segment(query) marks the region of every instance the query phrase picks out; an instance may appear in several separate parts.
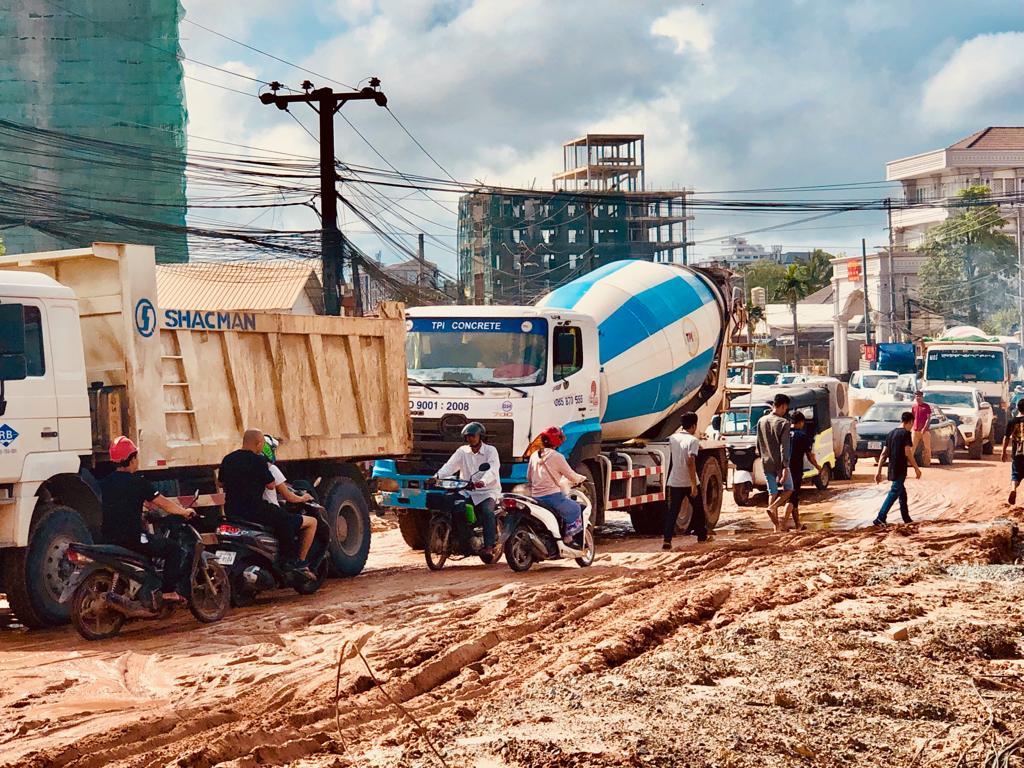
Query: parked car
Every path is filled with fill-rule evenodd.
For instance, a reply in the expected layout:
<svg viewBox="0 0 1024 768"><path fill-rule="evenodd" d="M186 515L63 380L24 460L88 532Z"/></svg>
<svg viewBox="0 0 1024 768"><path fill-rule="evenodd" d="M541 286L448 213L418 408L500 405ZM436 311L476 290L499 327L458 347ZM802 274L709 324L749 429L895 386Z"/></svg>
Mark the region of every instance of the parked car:
<svg viewBox="0 0 1024 768"><path fill-rule="evenodd" d="M994 448L994 416L992 405L984 400L979 390L968 385L929 385L924 390L926 402L939 406L943 411L957 426L961 444L967 448L971 459L980 459L983 453L992 455Z"/></svg>
<svg viewBox="0 0 1024 768"><path fill-rule="evenodd" d="M770 386L778 384L779 373L770 371L759 371L754 373L753 374L753 384L757 386Z"/></svg>
<svg viewBox="0 0 1024 768"><path fill-rule="evenodd" d="M853 419L842 416L833 417L835 395L827 385L778 388L737 398L723 415L721 435L726 440L729 459L732 466L732 487L734 499L739 506L747 505L754 488L764 489L766 485L761 457L756 454L756 423L770 408L770 403L776 392L784 392L790 396L790 413L800 410L806 418L806 430L814 437L813 450L823 470L818 474L809 463L805 462L804 479L812 480L817 488L825 490L834 475L848 480L855 467L856 428Z"/></svg>
<svg viewBox="0 0 1024 768"><path fill-rule="evenodd" d="M900 374L895 381L895 395L897 400L908 402L913 401L916 392L919 388L918 377L913 373L907 374Z"/></svg>
<svg viewBox="0 0 1024 768"><path fill-rule="evenodd" d="M873 401L875 404L900 402L904 399L901 394L897 393L897 379L888 378L879 382L874 391Z"/></svg>
<svg viewBox="0 0 1024 768"><path fill-rule="evenodd" d="M850 379L849 386L851 389L864 390L873 390L881 380L890 378L895 379L901 375L894 371L878 370L859 370L853 372Z"/></svg>
<svg viewBox="0 0 1024 768"><path fill-rule="evenodd" d="M857 450L857 457L878 459L884 446L885 440L890 431L900 426L901 415L910 408L907 404L900 402L875 403L858 421L857 430L858 435ZM932 414L929 426L932 456L938 459L941 465L953 464L957 443L957 425L936 405L932 403ZM923 447L917 451L916 457L919 463L923 460Z"/></svg>
<svg viewBox="0 0 1024 768"><path fill-rule="evenodd" d="M782 373L778 375L777 384L781 386L788 386L807 383L809 378L806 374L792 373Z"/></svg>

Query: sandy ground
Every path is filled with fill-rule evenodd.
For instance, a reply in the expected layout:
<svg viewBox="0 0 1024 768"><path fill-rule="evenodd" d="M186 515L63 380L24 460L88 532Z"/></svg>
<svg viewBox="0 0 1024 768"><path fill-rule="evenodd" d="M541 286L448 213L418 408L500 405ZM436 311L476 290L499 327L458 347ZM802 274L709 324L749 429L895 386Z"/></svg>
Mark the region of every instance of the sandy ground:
<svg viewBox="0 0 1024 768"><path fill-rule="evenodd" d="M545 766L1024 766L1024 690L1024 565L1016 525L1024 522L1024 510L1004 504L1006 464L960 461L952 468L933 467L909 488L915 525L866 530L884 492L864 462L856 480L806 495L807 532L775 535L761 509L727 507L715 539L700 546L685 538L675 552L661 552L660 541L635 537L625 517L613 520L601 538L593 567L543 563L524 575L468 561L430 573L393 528L375 533L369 569L357 579L331 582L314 597L278 592L212 626L198 626L187 613L165 624L136 623L113 641L86 643L70 629L40 632L0 629L0 766L176 766ZM384 689L378 689L355 649L361 650ZM982 763L1002 748L1008 762Z"/></svg>

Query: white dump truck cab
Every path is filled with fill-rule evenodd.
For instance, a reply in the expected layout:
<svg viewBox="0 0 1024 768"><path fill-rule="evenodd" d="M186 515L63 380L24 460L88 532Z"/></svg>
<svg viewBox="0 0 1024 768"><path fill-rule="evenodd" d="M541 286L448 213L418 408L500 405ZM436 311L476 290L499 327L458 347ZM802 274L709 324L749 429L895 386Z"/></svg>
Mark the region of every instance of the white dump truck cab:
<svg viewBox="0 0 1024 768"><path fill-rule="evenodd" d="M408 309L406 347L414 453L405 459L377 461L374 472L384 507L426 509L427 493L423 485L464 441L460 432L468 422L480 422L487 429L487 441L498 449L503 483L510 485L526 482L526 451L539 432L552 425L564 429L567 440L563 450L573 463L598 455L600 448L600 369L596 324L590 316L564 310L533 307L467 306L436 307Z"/></svg>

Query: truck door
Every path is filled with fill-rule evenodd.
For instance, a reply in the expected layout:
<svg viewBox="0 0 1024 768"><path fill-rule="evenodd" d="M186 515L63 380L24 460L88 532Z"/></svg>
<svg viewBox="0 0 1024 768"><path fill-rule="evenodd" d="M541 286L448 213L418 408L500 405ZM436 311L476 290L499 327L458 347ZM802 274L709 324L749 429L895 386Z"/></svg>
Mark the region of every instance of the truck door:
<svg viewBox="0 0 1024 768"><path fill-rule="evenodd" d="M0 303L15 303L23 305L25 325L25 347L27 378L19 381L10 381L5 384L6 411L0 418L0 478L7 480L21 478L24 460L28 454L59 451L58 414L51 360L46 308L41 301L30 299L0 299Z"/></svg>
<svg viewBox="0 0 1024 768"><path fill-rule="evenodd" d="M597 417L599 407L596 362L588 359L589 355L597 353L587 349L584 330L579 324L570 323L555 327L553 335L552 373L555 412L563 424Z"/></svg>

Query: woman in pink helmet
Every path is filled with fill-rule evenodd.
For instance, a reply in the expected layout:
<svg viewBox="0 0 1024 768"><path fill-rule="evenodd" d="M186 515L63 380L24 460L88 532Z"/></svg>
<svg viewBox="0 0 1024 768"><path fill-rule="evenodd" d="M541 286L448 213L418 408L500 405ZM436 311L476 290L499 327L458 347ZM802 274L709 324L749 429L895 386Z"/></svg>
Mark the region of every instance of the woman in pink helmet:
<svg viewBox="0 0 1024 768"><path fill-rule="evenodd" d="M580 505L566 494L565 488L584 482L588 478L572 470L564 456L556 449L565 442L564 432L558 427L553 426L544 430L540 435L541 447L530 456L527 475L531 496L539 503L553 511L563 521L563 541L571 546L575 537L582 531L583 525Z"/></svg>

